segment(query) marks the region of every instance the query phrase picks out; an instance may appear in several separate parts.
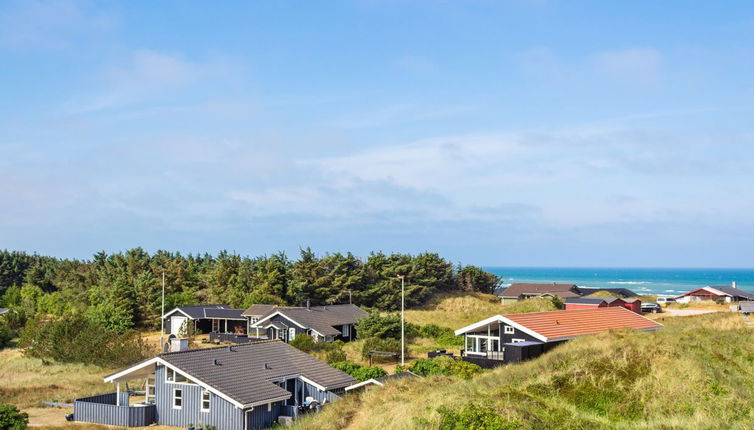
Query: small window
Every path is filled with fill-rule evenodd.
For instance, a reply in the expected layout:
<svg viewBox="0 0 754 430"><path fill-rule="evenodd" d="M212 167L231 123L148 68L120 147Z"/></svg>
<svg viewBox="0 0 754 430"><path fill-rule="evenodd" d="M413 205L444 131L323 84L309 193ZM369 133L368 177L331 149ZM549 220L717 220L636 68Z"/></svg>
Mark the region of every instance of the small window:
<svg viewBox="0 0 754 430"><path fill-rule="evenodd" d="M350 325L344 325L343 328L343 336L346 337L350 337Z"/></svg>
<svg viewBox="0 0 754 430"><path fill-rule="evenodd" d="M290 327L292 328L289 328L289 339L287 340L291 341L295 339L296 334L296 330L294 327Z"/></svg>
<svg viewBox="0 0 754 430"><path fill-rule="evenodd" d="M166 371L166 381L170 382L174 382L175 380L175 372L172 370L174 369L167 368Z"/></svg>
<svg viewBox="0 0 754 430"><path fill-rule="evenodd" d="M284 340L285 336L285 330L279 329L277 331L277 338Z"/></svg>
<svg viewBox="0 0 754 430"><path fill-rule="evenodd" d="M181 409L182 407L182 389L178 388L174 388L176 389L173 389L173 408L176 409Z"/></svg>
<svg viewBox="0 0 754 430"><path fill-rule="evenodd" d="M183 375L177 372L175 372L175 374L174 381L178 383L184 383L188 382L187 378Z"/></svg>
<svg viewBox="0 0 754 430"><path fill-rule="evenodd" d="M259 318L257 317L250 317L250 322L253 324L259 321Z"/></svg>
<svg viewBox="0 0 754 430"><path fill-rule="evenodd" d="M515 332L514 327L505 325L504 332L506 334L514 334Z"/></svg>
<svg viewBox="0 0 754 430"><path fill-rule="evenodd" d="M268 407L267 411L270 412L272 411L272 403L268 403Z"/></svg>
<svg viewBox="0 0 754 430"><path fill-rule="evenodd" d="M525 339L514 339L516 338L512 339L512 343L526 342L525 341Z"/></svg>
<svg viewBox="0 0 754 430"><path fill-rule="evenodd" d="M201 396L201 411L204 412L209 412L210 410L210 401L211 395L209 391L202 391Z"/></svg>

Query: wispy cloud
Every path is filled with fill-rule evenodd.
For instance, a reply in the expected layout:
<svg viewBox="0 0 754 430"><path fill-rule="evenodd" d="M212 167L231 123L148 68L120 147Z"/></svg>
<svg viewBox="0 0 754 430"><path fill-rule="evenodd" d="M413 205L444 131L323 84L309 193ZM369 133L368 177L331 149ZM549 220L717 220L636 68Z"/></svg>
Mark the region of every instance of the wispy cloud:
<svg viewBox="0 0 754 430"><path fill-rule="evenodd" d="M621 80L625 82L634 83L645 84L657 82L661 77L664 65L664 61L662 53L656 48L630 48L625 50L601 52L596 55L596 62L598 67L603 71L613 77Z"/></svg>

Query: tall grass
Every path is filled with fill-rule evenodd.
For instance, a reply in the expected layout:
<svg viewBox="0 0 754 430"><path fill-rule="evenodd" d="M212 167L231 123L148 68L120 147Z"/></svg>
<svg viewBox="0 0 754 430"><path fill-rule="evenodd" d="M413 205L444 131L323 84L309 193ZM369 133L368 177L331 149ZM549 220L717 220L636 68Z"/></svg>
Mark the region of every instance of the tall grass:
<svg viewBox="0 0 754 430"><path fill-rule="evenodd" d="M294 429L408 429L437 428L440 418L438 407L458 410L468 403L485 403L510 420L521 423L521 428L557 429L694 429L751 428L754 421L754 332L745 326L740 316L730 313L717 313L692 317L664 319L665 329L652 332L617 331L573 340L530 362L502 367L467 381L436 377L423 381L403 381L346 398L316 416L307 417L296 423Z"/></svg>

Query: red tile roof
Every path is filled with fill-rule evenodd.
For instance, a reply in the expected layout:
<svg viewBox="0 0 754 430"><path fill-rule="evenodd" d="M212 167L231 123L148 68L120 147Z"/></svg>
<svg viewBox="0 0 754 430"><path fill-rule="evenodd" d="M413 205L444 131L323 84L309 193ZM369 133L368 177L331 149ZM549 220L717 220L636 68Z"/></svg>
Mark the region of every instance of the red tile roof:
<svg viewBox="0 0 754 430"><path fill-rule="evenodd" d="M502 315L507 319L545 337L550 341L565 338L598 333L614 329L636 329L649 330L662 328L663 325L622 307L606 307L602 308L573 310Z"/></svg>

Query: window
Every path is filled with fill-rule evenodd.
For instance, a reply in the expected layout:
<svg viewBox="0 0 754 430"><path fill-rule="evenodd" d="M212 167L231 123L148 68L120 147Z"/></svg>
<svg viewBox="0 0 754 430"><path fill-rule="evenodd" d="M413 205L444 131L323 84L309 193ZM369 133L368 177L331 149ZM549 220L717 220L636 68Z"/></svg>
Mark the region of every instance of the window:
<svg viewBox="0 0 754 430"><path fill-rule="evenodd" d="M210 399L211 395L209 391L202 391L201 396L201 411L204 412L209 412L210 410Z"/></svg>
<svg viewBox="0 0 754 430"><path fill-rule="evenodd" d="M350 337L350 332L351 326L347 324L343 326L343 331L342 333L344 337Z"/></svg>
<svg viewBox="0 0 754 430"><path fill-rule="evenodd" d="M145 382L145 402L148 403L154 403L155 399L155 385L156 381L151 378L147 378Z"/></svg>
<svg viewBox="0 0 754 430"><path fill-rule="evenodd" d="M514 334L515 332L514 327L505 325L504 332L506 334Z"/></svg>
<svg viewBox="0 0 754 430"><path fill-rule="evenodd" d="M167 368L166 371L166 381L170 382L174 382L175 380L175 374L173 370L174 369Z"/></svg>
<svg viewBox="0 0 754 430"><path fill-rule="evenodd" d="M268 403L268 406L267 411L270 412L272 411L272 403Z"/></svg>
<svg viewBox="0 0 754 430"><path fill-rule="evenodd" d="M176 409L181 409L182 407L182 389L180 388L174 388L173 391L173 408Z"/></svg>
<svg viewBox="0 0 754 430"><path fill-rule="evenodd" d="M525 341L525 339L514 339L516 338L512 339L512 343L526 342Z"/></svg>
<svg viewBox="0 0 754 430"><path fill-rule="evenodd" d="M277 329L277 338L284 340L285 338L285 330L279 329Z"/></svg>
<svg viewBox="0 0 754 430"><path fill-rule="evenodd" d="M187 382L187 378L183 375L177 372L175 372L175 377L174 381L178 383L185 383Z"/></svg>
<svg viewBox="0 0 754 430"><path fill-rule="evenodd" d="M250 320L251 324L255 324L257 321L258 323L259 317L250 317Z"/></svg>
<svg viewBox="0 0 754 430"><path fill-rule="evenodd" d="M291 341L295 339L296 333L296 329L292 327L290 328L289 329L289 339L287 340Z"/></svg>
<svg viewBox="0 0 754 430"><path fill-rule="evenodd" d="M471 337L466 337L466 351L474 351L475 343L475 339Z"/></svg>
<svg viewBox="0 0 754 430"><path fill-rule="evenodd" d="M166 368L166 381L171 382L189 384L195 384L195 382L191 380L184 375L170 368Z"/></svg>

